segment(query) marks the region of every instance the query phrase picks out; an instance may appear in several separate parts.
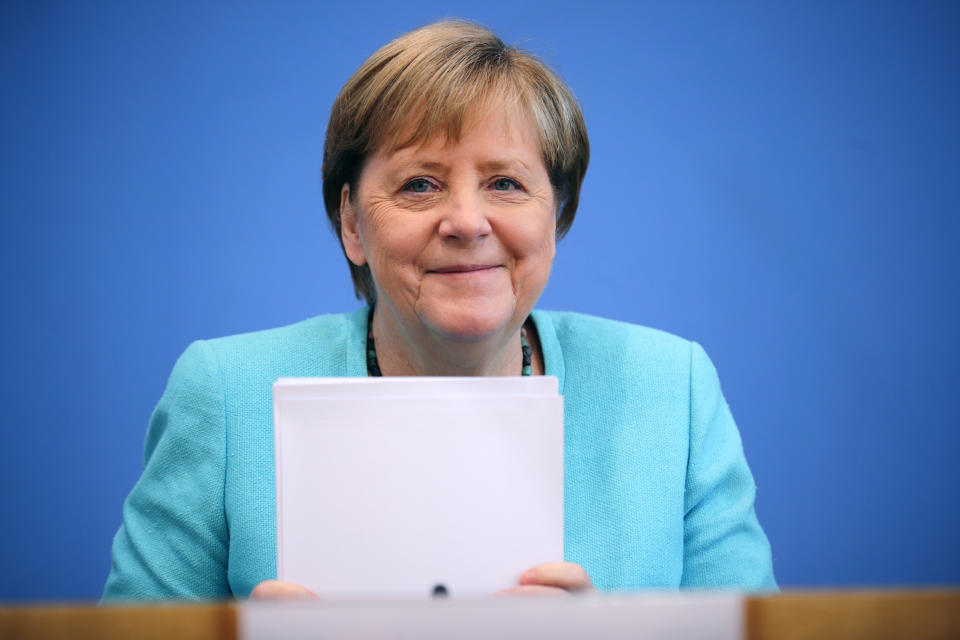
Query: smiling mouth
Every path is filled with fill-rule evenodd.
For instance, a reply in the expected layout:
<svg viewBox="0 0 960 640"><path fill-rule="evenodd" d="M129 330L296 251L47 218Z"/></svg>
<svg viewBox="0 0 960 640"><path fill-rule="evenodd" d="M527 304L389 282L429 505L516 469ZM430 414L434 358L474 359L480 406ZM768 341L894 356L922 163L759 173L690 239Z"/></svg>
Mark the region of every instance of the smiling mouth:
<svg viewBox="0 0 960 640"><path fill-rule="evenodd" d="M427 271L431 273L447 275L468 274L496 270L500 265L452 265L454 266L443 267L438 269Z"/></svg>

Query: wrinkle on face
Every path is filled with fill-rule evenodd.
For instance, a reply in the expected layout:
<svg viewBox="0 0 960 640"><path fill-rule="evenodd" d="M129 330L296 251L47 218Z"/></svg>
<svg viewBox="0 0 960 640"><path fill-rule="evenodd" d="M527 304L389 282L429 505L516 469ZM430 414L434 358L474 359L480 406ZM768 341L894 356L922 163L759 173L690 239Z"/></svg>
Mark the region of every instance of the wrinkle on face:
<svg viewBox="0 0 960 640"><path fill-rule="evenodd" d="M508 109L498 114L492 110L469 119L458 142L441 138L385 154L382 150L368 157L353 197L356 208L358 234L377 289L378 298L389 304L404 323L443 326L457 334L457 327L444 325L452 317L460 317L465 332L479 331L483 320L489 328L497 324L491 318L479 318L486 306L499 307L500 321L507 328L522 323L546 284L555 253L556 199L530 119ZM494 260L509 272L509 303L495 291L474 291L470 285L436 277L437 265L483 263ZM460 233L471 226L462 219L451 233L450 220L459 215L476 216L489 226L489 232ZM422 178L429 181L429 190L413 192L404 186ZM523 186L500 189L505 183L495 184L498 175ZM478 321L472 329L464 309L474 309ZM462 300L446 300L447 296L464 296ZM447 234L440 232L446 220ZM424 289L430 277L430 291Z"/></svg>

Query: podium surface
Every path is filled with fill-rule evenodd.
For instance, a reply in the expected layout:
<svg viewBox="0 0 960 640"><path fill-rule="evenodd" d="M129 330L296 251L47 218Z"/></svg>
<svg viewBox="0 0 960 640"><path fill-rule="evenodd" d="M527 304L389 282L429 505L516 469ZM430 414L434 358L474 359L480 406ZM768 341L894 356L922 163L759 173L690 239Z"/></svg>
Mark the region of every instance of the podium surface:
<svg viewBox="0 0 960 640"><path fill-rule="evenodd" d="M747 640L816 638L821 639L960 638L960 589L933 590L792 592L761 596L704 593L613 595L567 598L497 598L439 601L266 602L250 603L129 605L125 606L33 606L0 608L0 638L173 638L177 640L333 637L349 638L507 637L534 633L536 637L574 638L587 633L593 638L741 638Z"/></svg>

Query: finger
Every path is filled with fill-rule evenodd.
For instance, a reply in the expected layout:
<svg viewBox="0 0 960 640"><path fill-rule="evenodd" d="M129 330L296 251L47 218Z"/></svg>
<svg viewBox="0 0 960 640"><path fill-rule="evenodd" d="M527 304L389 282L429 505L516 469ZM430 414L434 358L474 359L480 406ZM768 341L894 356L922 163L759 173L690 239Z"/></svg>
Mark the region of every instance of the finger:
<svg viewBox="0 0 960 640"><path fill-rule="evenodd" d="M307 588L297 584L275 580L267 580L257 585L250 593L250 598L256 600L269 600L274 599L278 600L287 599L316 599L320 597L314 592Z"/></svg>
<svg viewBox="0 0 960 640"><path fill-rule="evenodd" d="M533 596L566 596L568 597L572 595L569 591L556 587L541 585L523 585L502 590L495 593L494 596L520 596L524 597Z"/></svg>
<svg viewBox="0 0 960 640"><path fill-rule="evenodd" d="M520 578L521 585L539 585L557 587L573 592L593 590L594 586L587 572L578 564L566 562L544 563L527 571Z"/></svg>

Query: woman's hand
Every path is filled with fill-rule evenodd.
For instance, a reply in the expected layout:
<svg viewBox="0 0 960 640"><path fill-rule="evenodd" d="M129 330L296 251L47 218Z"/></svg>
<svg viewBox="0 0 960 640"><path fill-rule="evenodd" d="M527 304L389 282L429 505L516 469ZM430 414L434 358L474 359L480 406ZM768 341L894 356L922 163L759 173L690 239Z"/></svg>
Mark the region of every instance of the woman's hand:
<svg viewBox="0 0 960 640"><path fill-rule="evenodd" d="M288 600L317 599L320 597L316 593L305 587L289 582L284 582L276 580L268 580L258 584L251 592L249 597L253 600Z"/></svg>
<svg viewBox="0 0 960 640"><path fill-rule="evenodd" d="M579 565L567 562L554 562L539 565L523 573L520 578L518 586L500 591L497 595L566 595L586 593L596 591L590 578L585 569ZM319 599L318 595L305 587L297 584L275 580L268 580L258 584L250 593L250 600L282 600Z"/></svg>
<svg viewBox="0 0 960 640"><path fill-rule="evenodd" d="M500 591L497 595L568 595L592 592L596 590L586 570L578 564L566 562L554 562L539 565L523 573L520 578L518 586Z"/></svg>

